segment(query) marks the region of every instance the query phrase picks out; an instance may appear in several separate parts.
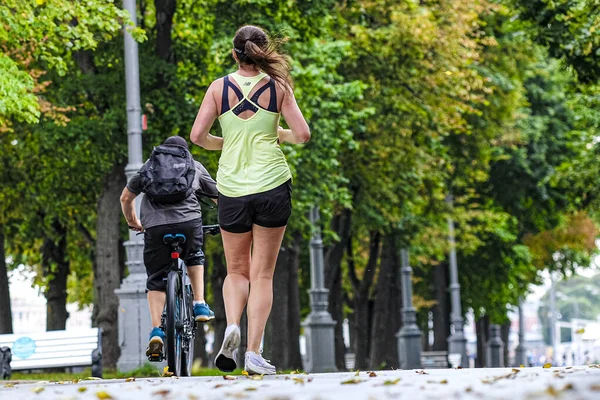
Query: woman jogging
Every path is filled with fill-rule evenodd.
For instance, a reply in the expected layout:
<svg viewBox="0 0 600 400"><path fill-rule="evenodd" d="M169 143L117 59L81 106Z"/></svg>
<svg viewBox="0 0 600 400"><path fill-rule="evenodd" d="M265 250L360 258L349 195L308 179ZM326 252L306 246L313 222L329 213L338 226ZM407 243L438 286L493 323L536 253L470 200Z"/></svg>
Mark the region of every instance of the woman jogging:
<svg viewBox="0 0 600 400"><path fill-rule="evenodd" d="M233 40L232 54L238 65L238 71L213 82L205 95L191 132L191 141L208 150L222 150L217 176L217 188L219 192L219 217L227 266L227 275L223 287L227 324L223 344L214 362L220 370L228 372L237 368L236 355L240 340L240 321L243 310L247 304L248 330L248 342L245 357L245 370L252 374L276 374L276 368L261 357L260 345L273 300L272 281L277 257L291 210L291 172L279 146L280 142L305 143L310 139L310 130L293 96L288 59L278 52L278 42L269 39L263 30L255 26L244 26L237 31ZM208 133L217 117L222 127L222 138ZM290 129L283 129L278 125L282 114Z"/></svg>

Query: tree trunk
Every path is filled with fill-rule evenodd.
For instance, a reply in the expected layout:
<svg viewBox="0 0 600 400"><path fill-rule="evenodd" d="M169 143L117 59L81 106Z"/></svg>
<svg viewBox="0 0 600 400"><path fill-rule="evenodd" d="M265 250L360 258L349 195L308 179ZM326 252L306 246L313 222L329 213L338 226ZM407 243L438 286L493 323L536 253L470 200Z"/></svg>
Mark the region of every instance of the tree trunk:
<svg viewBox="0 0 600 400"><path fill-rule="evenodd" d="M325 286L329 291L328 310L336 324L334 331L335 361L338 371L346 371L345 358L346 349L343 336L343 323L344 319L343 304L342 271L341 264L344 253L345 246L347 245L350 233L351 219L351 210L346 209L340 214L333 217L331 224L331 228L338 236L340 240L331 246L327 251L325 255Z"/></svg>
<svg viewBox="0 0 600 400"><path fill-rule="evenodd" d="M381 258L381 265L376 290L373 314L373 323L371 337L370 369L399 368L396 335L400 328L400 301L401 291L399 283L399 268L393 235L385 237Z"/></svg>
<svg viewBox="0 0 600 400"><path fill-rule="evenodd" d="M194 343L194 360L200 362L200 367L207 368L209 364L208 354L206 350L206 342L207 344L206 334L204 329L205 325L202 323L198 324Z"/></svg>
<svg viewBox="0 0 600 400"><path fill-rule="evenodd" d="M300 323L300 300L298 274L300 263L300 256L302 240L302 235L296 234L289 249L291 262L290 267L288 286L288 327L289 342L288 355L288 365L290 370L301 370L303 367L302 357L300 351L300 332L301 328Z"/></svg>
<svg viewBox="0 0 600 400"><path fill-rule="evenodd" d="M349 259L349 271L354 291L354 329L356 333L356 358L355 369L363 370L368 368L369 363L371 311L370 310L370 292L374 276L376 272L380 249L380 236L379 232L375 231L370 233L369 256L363 279L359 281L357 277L352 255L351 240L348 241Z"/></svg>
<svg viewBox="0 0 600 400"><path fill-rule="evenodd" d="M448 351L448 344L447 340L450 335L450 302L448 289L448 267L446 263L437 264L433 269L434 295L437 304L432 307L433 319L434 342L432 348L433 351Z"/></svg>
<svg viewBox="0 0 600 400"><path fill-rule="evenodd" d="M213 351L211 355L209 365L212 365L214 358L220 349L223 339L227 324L225 313L225 309L222 290L224 280L227 274L226 266L224 260L224 254L217 252L213 252L209 256L211 267L211 272L210 277L211 283L211 287L213 294L213 303L211 307L215 314L214 325L214 334Z"/></svg>
<svg viewBox="0 0 600 400"><path fill-rule="evenodd" d="M206 350L207 339L206 337L205 324L198 324L196 334L194 345L194 357L195 361L199 361L201 367L206 368L209 366L209 356ZM205 288L209 278L208 273L208 264L205 259L203 271L203 277L205 284Z"/></svg>
<svg viewBox="0 0 600 400"><path fill-rule="evenodd" d="M244 358L247 347L248 329L247 309L245 307L240 320L240 344L238 348L237 360L238 368L242 368L244 365Z"/></svg>
<svg viewBox="0 0 600 400"><path fill-rule="evenodd" d="M42 256L42 264L44 276L47 280L47 286L45 294L47 302L47 312L46 331L65 330L68 313L66 308L67 298L67 280L70 270L67 255L67 251L66 228L57 221L53 223L53 234L58 237L57 242L50 238L46 238L41 250Z"/></svg>
<svg viewBox="0 0 600 400"><path fill-rule="evenodd" d="M3 232L0 229L0 304L2 305L0 308L0 334L9 334L13 333L12 318L10 295L10 291L6 261L5 246L5 240Z"/></svg>
<svg viewBox="0 0 600 400"><path fill-rule="evenodd" d="M273 285L273 295L275 299L265 333L264 342L265 353L279 369L293 370L302 368L302 361L299 344L300 328L300 313L298 279L298 270L300 259L300 252L301 236L298 234L293 236L291 243L280 249L275 270Z"/></svg>
<svg viewBox="0 0 600 400"><path fill-rule="evenodd" d="M504 366L508 367L509 366L511 365L509 358L509 341L510 329L511 325L510 322L507 322L501 325L501 338L504 344L503 352L504 362Z"/></svg>
<svg viewBox="0 0 600 400"><path fill-rule="evenodd" d="M289 247L282 247L279 252L276 264L273 281L273 298L277 300L273 304L270 316L268 320L268 328L265 333L265 353L269 359L273 361L273 364L282 369L289 369L288 366L289 359L288 354L288 348L290 344L289 323L289 292L290 268L292 255Z"/></svg>
<svg viewBox="0 0 600 400"><path fill-rule="evenodd" d="M155 0L156 16L156 27L157 31L156 44L156 54L162 59L169 62L173 62L174 60L172 49L172 41L171 32L173 23L173 19L176 9L176 0Z"/></svg>
<svg viewBox="0 0 600 400"><path fill-rule="evenodd" d="M94 276L94 283L95 293L97 297L94 305L97 309L96 320L97 325L102 331L103 364L105 368L114 369L120 355L120 349L118 341L118 312L119 300L114 291L119 288L121 281L121 269L119 253L120 240L120 220L121 216L120 201L120 195L126 183L123 165L115 165L106 177L103 190L97 205L96 240L96 254Z"/></svg>
<svg viewBox="0 0 600 400"><path fill-rule="evenodd" d="M485 346L487 342L489 334L489 316L484 316L476 321L477 350L477 356L476 360L475 367L480 368L484 368L486 364L486 348Z"/></svg>

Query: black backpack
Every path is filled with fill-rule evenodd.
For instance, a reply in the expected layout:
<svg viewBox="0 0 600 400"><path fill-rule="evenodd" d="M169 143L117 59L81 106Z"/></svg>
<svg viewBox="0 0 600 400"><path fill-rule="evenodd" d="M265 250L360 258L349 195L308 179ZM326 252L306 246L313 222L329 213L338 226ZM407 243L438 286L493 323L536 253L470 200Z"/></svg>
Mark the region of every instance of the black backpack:
<svg viewBox="0 0 600 400"><path fill-rule="evenodd" d="M161 145L154 148L150 158L140 170L142 190L153 202L164 204L170 204L179 202L187 198L193 191L193 183L196 171L194 161L189 151L185 147L174 145Z"/></svg>

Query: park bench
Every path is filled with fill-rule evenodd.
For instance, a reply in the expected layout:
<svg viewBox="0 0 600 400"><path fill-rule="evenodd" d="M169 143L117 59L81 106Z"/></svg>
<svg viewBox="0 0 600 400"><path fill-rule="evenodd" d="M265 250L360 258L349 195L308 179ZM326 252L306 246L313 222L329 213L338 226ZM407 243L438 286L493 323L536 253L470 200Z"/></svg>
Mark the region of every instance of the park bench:
<svg viewBox="0 0 600 400"><path fill-rule="evenodd" d="M421 352L421 360L422 368L427 369L436 369L449 368L448 352L444 351L432 351L428 352Z"/></svg>
<svg viewBox="0 0 600 400"><path fill-rule="evenodd" d="M73 368L91 366L92 376L102 378L101 330L97 328L63 331L51 331L26 334L10 334L0 335L0 348L7 347L11 349L11 359L10 366L13 371L29 371L53 368L65 368L72 372Z"/></svg>

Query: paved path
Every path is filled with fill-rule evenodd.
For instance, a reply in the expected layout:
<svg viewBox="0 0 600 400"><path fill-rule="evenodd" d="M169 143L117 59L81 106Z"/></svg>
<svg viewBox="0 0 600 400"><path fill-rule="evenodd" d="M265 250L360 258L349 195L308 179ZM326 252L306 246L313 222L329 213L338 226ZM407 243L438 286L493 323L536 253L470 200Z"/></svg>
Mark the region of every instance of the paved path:
<svg viewBox="0 0 600 400"><path fill-rule="evenodd" d="M487 369L380 371L371 376L366 372L355 373L278 375L255 380L242 376L227 381L222 377L162 378L140 378L133 380L85 380L75 383L26 382L0 383L0 399L57 399L132 399L139 400L150 399L215 400L228 399L305 400L398 399L416 400L425 399L542 399L595 400L600 399L600 366L593 367L500 369Z"/></svg>

